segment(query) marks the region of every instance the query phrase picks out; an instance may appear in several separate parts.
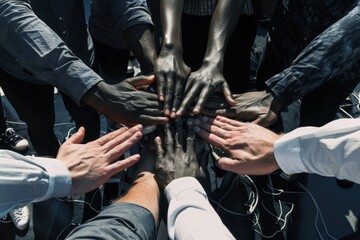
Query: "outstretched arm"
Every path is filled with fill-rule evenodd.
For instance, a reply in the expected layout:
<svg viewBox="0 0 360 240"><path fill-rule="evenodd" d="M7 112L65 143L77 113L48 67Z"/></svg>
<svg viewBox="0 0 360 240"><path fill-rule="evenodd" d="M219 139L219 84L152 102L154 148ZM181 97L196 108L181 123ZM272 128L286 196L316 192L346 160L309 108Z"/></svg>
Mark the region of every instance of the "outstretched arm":
<svg viewBox="0 0 360 240"><path fill-rule="evenodd" d="M164 101L164 107L165 115L175 117L175 113L180 105L183 97L183 92L186 80L190 73L190 68L184 63L183 56L181 21L183 9L184 0L161 0L160 11L163 36L163 41L161 51L155 63L154 69L158 88L158 96L160 101Z"/></svg>
<svg viewBox="0 0 360 240"><path fill-rule="evenodd" d="M0 151L1 160L0 169L0 175L2 179L0 182L0 214L1 216L14 208L34 202L42 201L54 197L63 197L69 195L75 195L85 193L98 187L104 183L113 175L136 163L140 159L139 155L134 155L121 161L117 161L119 157L140 139L142 135L142 126L138 125L130 129L124 127L86 144L80 144L85 136L85 129L81 127L78 132L69 138L60 148L56 159L37 157L24 156L10 151L4 150Z"/></svg>
<svg viewBox="0 0 360 240"><path fill-rule="evenodd" d="M210 27L206 53L201 67L199 70L191 74L187 81L185 89L185 97L176 115L179 116L184 115L193 102L197 102L192 112L197 115L203 107L208 98L215 92L221 92L224 96L229 105L234 106L235 102L232 98L230 89L223 75L223 69L224 55L231 35L238 21L241 10L244 4L244 0L219 0L213 14Z"/></svg>
<svg viewBox="0 0 360 240"><path fill-rule="evenodd" d="M360 166L358 159L358 154L360 154L360 119L342 119L333 121L322 127L305 127L299 128L283 136L275 134L271 131L256 124L250 123L243 123L220 116L213 119L206 118L198 122L197 134L214 146L226 152L227 156L223 156L218 159L217 164L221 169L241 174L260 175L268 174L273 172L280 168L287 174L306 173L313 173L325 176L330 176L353 181L359 183L360 179L358 173Z"/></svg>

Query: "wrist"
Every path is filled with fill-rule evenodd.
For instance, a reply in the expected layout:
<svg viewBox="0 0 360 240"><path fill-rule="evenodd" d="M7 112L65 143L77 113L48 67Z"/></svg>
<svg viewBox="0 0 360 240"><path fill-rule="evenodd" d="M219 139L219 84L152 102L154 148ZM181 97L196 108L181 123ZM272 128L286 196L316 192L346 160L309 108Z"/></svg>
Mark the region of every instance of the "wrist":
<svg viewBox="0 0 360 240"><path fill-rule="evenodd" d="M171 42L173 41L167 41L165 39L161 49L161 53L168 53L181 54L182 57L183 49L182 44Z"/></svg>

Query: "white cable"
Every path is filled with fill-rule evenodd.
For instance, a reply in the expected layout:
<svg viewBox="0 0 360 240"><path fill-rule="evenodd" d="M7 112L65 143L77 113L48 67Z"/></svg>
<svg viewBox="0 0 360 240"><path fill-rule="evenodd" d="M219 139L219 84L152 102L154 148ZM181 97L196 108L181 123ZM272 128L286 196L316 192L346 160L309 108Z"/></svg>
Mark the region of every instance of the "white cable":
<svg viewBox="0 0 360 240"><path fill-rule="evenodd" d="M267 235L263 234L262 229L259 223L259 216L256 214L254 214L256 220L255 222L250 219L250 220L253 224L253 230L265 238L272 238L278 233L284 230L284 229L287 224L287 220L289 215L290 215L294 208L294 204L292 203L288 203L291 207L289 211L285 214L284 218L280 218L283 213L282 205L282 201L278 200L279 202L280 212L279 216L277 216L267 209L263 203L262 204L262 205L266 211L272 215L273 217L277 218L277 222L281 221L282 223L283 221L283 225L271 235ZM258 226L258 228L255 228L255 226Z"/></svg>
<svg viewBox="0 0 360 240"><path fill-rule="evenodd" d="M313 202L317 211L316 212L315 225L317 232L318 233L320 238L323 239L322 235L321 235L319 230L317 226L318 217L320 216L320 218L324 227L326 233L328 237L334 240L337 240L333 236L329 234L326 224L323 218L321 210L317 203L315 199L309 190L304 187L299 181L297 184L297 185L303 189L309 195Z"/></svg>

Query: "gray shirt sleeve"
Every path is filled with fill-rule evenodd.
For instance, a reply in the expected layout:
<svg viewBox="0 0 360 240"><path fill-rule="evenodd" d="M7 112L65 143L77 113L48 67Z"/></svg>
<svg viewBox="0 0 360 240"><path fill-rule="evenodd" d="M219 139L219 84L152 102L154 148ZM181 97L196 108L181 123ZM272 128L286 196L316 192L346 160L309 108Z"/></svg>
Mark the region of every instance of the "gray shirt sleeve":
<svg viewBox="0 0 360 240"><path fill-rule="evenodd" d="M56 159L44 158L25 156L6 150L0 150L0 216L2 216L12 209L34 202L44 201L45 200L54 197L62 197L67 196L70 192L72 183L69 171L63 163Z"/></svg>
<svg viewBox="0 0 360 240"><path fill-rule="evenodd" d="M77 57L72 52L55 32L54 32L43 22L36 16L27 1L11 0L0 0L0 56L0 66L10 74L22 80L51 85L56 87L64 93L70 96L76 103L80 104L82 98L85 93L102 79Z"/></svg>

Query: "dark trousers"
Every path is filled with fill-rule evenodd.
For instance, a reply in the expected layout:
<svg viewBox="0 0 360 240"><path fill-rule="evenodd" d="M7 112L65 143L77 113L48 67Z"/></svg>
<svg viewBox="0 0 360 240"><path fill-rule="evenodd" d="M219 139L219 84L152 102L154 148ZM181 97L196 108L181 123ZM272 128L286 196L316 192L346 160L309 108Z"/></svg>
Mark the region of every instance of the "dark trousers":
<svg viewBox="0 0 360 240"><path fill-rule="evenodd" d="M8 74L2 70L0 70L0 84L6 96L18 114L20 119L27 124L28 132L29 137L36 152L40 156L56 156L59 146L59 142L54 132L55 117L54 100L54 87L52 86L29 83L18 79ZM66 108L70 115L73 119L77 127L84 126L86 130L86 134L84 142L96 139L100 136L100 119L97 111L87 106L79 106L68 97L63 94L62 96Z"/></svg>

